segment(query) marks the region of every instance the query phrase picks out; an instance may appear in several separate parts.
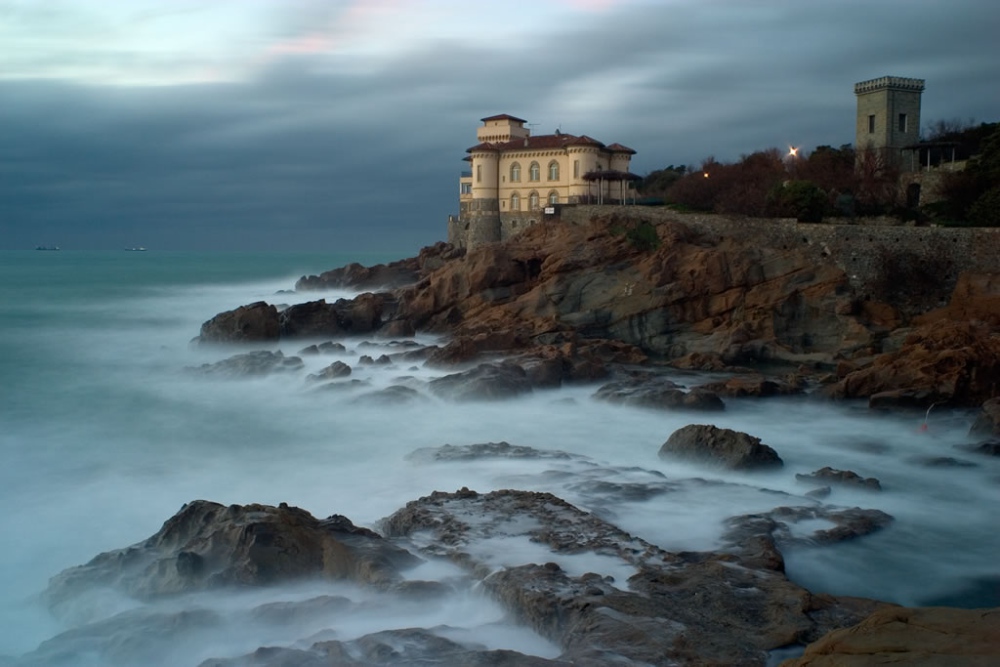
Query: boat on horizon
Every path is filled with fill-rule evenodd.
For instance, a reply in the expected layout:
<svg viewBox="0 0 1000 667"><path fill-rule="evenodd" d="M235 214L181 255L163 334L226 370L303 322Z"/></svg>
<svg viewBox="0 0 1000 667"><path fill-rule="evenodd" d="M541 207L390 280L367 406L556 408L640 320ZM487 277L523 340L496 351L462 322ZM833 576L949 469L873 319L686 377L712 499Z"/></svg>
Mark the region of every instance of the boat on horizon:
<svg viewBox="0 0 1000 667"><path fill-rule="evenodd" d="M128 251L144 252L148 250L144 247L127 247L123 250Z"/></svg>
<svg viewBox="0 0 1000 667"><path fill-rule="evenodd" d="M57 246L44 246L40 245L36 246L35 250L40 251L58 251L61 249Z"/></svg>

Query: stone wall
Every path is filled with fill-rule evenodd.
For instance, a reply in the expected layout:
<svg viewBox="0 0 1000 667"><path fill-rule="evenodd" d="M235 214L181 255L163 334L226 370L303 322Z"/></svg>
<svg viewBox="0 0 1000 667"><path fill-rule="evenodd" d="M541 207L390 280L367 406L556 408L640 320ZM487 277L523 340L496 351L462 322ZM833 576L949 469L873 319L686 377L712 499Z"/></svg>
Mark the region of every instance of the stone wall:
<svg viewBox="0 0 1000 667"><path fill-rule="evenodd" d="M884 221L880 224L827 224L799 223L792 219L742 218L709 214L684 214L665 208L625 206L578 206L562 208L559 219L565 223L581 224L596 216L619 215L626 219L656 222L678 222L719 242L725 239L780 250L798 250L814 256L817 263L832 261L848 275L852 286L862 297L868 291L900 276L910 276L926 285L888 285L899 290L914 289L925 290L929 301L946 299L953 289L959 272L968 271L1000 272L1000 228L946 228L905 226Z"/></svg>

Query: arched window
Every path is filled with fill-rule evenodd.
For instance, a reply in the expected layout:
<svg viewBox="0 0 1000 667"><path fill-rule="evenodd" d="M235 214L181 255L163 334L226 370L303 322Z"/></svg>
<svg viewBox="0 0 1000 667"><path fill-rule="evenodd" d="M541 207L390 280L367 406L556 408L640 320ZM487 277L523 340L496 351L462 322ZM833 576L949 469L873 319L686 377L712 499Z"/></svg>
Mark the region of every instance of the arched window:
<svg viewBox="0 0 1000 667"><path fill-rule="evenodd" d="M518 193L512 193L510 200L510 211L520 211L520 198Z"/></svg>
<svg viewBox="0 0 1000 667"><path fill-rule="evenodd" d="M549 193L548 198L548 203L554 205L559 203L559 196L557 192L553 190Z"/></svg>
<svg viewBox="0 0 1000 667"><path fill-rule="evenodd" d="M539 210L539 196L537 192L534 191L529 194L529 210Z"/></svg>
<svg viewBox="0 0 1000 667"><path fill-rule="evenodd" d="M540 168L538 162L531 162L529 169L529 181L540 181Z"/></svg>
<svg viewBox="0 0 1000 667"><path fill-rule="evenodd" d="M548 166L548 180L553 181L559 180L559 164L555 161L551 161Z"/></svg>
<svg viewBox="0 0 1000 667"><path fill-rule="evenodd" d="M510 182L520 182L521 178L521 168L520 164L515 162L510 168Z"/></svg>

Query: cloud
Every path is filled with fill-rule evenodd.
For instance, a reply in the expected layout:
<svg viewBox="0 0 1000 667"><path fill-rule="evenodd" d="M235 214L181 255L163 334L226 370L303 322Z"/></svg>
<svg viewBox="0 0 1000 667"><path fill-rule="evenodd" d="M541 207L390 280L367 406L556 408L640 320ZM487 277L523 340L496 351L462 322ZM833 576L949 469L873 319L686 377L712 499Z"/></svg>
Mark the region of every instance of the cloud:
<svg viewBox="0 0 1000 667"><path fill-rule="evenodd" d="M245 14L231 14L234 2L191 13L204 3L178 2L177 13L160 14L163 3L117 4L0 2L0 25L1 40L25 50L0 57L0 244L7 247L76 241L82 244L208 246L238 243L263 247L376 246L389 238L411 250L444 236L446 215L457 212L457 178L480 117L505 112L528 119L537 134L561 129L638 149L633 165L640 173L671 164L696 164L709 154L725 160L771 146L851 143L854 129L853 82L886 74L927 78L923 121L952 117L998 120L995 93L1000 86L992 28L1000 19L1000 7L991 0L964 0L961 11L943 4L888 1L819 3L781 1L531 3L542 7L523 31L512 18L484 22L460 2L343 2L246 0ZM83 46L111 34L100 49Z"/></svg>

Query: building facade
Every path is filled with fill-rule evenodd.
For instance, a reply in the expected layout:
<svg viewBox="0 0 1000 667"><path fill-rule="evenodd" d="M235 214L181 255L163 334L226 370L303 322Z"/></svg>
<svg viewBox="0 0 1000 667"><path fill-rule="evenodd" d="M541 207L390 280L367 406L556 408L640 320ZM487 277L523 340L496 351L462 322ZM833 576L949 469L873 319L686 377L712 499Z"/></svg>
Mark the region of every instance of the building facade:
<svg viewBox="0 0 1000 667"><path fill-rule="evenodd" d="M878 78L856 83L854 88L857 101L856 130L855 148L859 156L859 160L876 156L883 165L908 169L911 161L904 158L904 154L920 141L920 118L921 96L925 83L923 79L884 76Z"/></svg>
<svg viewBox="0 0 1000 667"><path fill-rule="evenodd" d="M553 134L532 136L525 120L504 114L482 118L483 125L477 129L477 144L466 150L470 169L462 173L459 182L459 215L449 218L449 242L460 247L469 247L503 240L538 222L562 205L584 203L622 203L629 197L630 161L636 151L617 143L606 145L586 135L575 136L557 131Z"/></svg>

